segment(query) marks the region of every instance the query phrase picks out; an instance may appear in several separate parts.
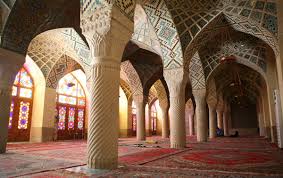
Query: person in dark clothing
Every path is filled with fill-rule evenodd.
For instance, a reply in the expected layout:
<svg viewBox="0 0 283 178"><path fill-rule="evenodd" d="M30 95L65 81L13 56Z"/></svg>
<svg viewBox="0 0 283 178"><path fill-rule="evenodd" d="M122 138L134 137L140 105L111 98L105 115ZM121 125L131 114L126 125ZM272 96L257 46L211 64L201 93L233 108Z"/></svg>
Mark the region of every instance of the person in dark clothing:
<svg viewBox="0 0 283 178"><path fill-rule="evenodd" d="M224 130L217 127L216 132L218 137L224 136Z"/></svg>

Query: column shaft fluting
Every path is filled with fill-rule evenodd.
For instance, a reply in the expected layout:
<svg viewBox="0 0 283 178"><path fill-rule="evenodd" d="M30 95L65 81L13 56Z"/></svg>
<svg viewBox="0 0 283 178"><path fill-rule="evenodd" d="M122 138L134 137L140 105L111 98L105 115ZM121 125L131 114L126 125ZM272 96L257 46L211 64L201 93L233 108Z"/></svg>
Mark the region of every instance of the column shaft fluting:
<svg viewBox="0 0 283 178"><path fill-rule="evenodd" d="M170 125L170 140L171 148L183 148L186 146L186 142L185 123L185 101L184 97L180 96L178 97L170 97L170 107L169 111Z"/></svg>
<svg viewBox="0 0 283 178"><path fill-rule="evenodd" d="M91 80L90 95L91 99L90 106L89 122L88 133L88 167L98 169L110 169L117 168L118 158L118 136L119 98L120 63L114 61L112 62L98 62L93 64L91 72Z"/></svg>
<svg viewBox="0 0 283 178"><path fill-rule="evenodd" d="M207 119L206 104L205 95L203 96L195 96L196 106L196 111L195 111L197 122L197 141L200 142L206 142L207 140L207 135L208 131L207 124L208 126Z"/></svg>

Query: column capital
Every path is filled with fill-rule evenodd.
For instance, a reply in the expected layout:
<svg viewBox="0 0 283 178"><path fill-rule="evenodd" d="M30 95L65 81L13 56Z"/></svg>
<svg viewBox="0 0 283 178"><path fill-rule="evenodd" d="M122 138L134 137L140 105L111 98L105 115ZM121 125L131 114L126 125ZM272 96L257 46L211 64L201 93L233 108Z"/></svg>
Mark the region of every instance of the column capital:
<svg viewBox="0 0 283 178"><path fill-rule="evenodd" d="M181 96L181 95L184 91L187 83L189 79L189 75L188 72L184 71L184 69L182 68L177 68L173 69L168 69L164 70L164 77L167 83L170 94L170 97L177 97Z"/></svg>
<svg viewBox="0 0 283 178"><path fill-rule="evenodd" d="M193 91L193 95L194 97L196 102L202 100L202 101L205 100L206 96L206 89L203 89L199 90L193 90L192 93Z"/></svg>
<svg viewBox="0 0 283 178"><path fill-rule="evenodd" d="M81 24L82 34L85 36L90 48L92 58L99 56L115 56L115 59L121 61L124 50L126 45L129 41L133 32L133 24L129 23L125 17L114 7L112 2L108 3L104 2L100 2L100 5L95 4L95 9L91 9L82 13L81 18ZM124 23L121 22L128 22ZM95 2L90 3L96 3Z"/></svg>
<svg viewBox="0 0 283 178"><path fill-rule="evenodd" d="M215 110L216 112L216 105L210 104L208 102L208 106L209 110Z"/></svg>
<svg viewBox="0 0 283 178"><path fill-rule="evenodd" d="M159 105L162 110L168 110L169 109L169 105L167 100L159 100Z"/></svg>
<svg viewBox="0 0 283 178"><path fill-rule="evenodd" d="M149 96L141 95L133 95L133 99L136 104L141 103L143 103L145 106L146 101L147 103L148 97Z"/></svg>

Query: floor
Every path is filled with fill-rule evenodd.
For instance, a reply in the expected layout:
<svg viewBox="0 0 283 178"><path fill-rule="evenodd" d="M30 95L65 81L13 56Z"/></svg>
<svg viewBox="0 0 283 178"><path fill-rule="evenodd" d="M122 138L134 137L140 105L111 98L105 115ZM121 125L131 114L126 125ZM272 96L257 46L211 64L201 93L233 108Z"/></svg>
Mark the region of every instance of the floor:
<svg viewBox="0 0 283 178"><path fill-rule="evenodd" d="M266 139L260 137L248 136L235 138L225 137L213 139L206 143L197 143L195 137L187 137L187 148L179 150L169 148L169 139L163 139L159 137L152 137L148 138L147 142L138 142L133 138L129 138L119 139L119 168L111 171L101 170L90 170L86 168L86 141L63 141L43 143L9 143L7 154L0 155L0 177L31 177L35 178L54 177L123 177L182 177L186 178L191 177L283 177L283 151L278 149L275 145L270 144Z"/></svg>

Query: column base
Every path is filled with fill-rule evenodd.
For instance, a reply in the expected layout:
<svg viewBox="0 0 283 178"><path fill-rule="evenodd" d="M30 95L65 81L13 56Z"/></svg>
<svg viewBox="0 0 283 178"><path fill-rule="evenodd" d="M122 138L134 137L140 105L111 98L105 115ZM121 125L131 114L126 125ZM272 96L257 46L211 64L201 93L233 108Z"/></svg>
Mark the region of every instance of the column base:
<svg viewBox="0 0 283 178"><path fill-rule="evenodd" d="M143 138L137 138L137 141L145 141L146 139L146 137L141 137Z"/></svg>
<svg viewBox="0 0 283 178"><path fill-rule="evenodd" d="M118 160L117 158L107 159L102 159L96 158L98 159L88 160L88 168L93 169L116 169L118 165Z"/></svg>
<svg viewBox="0 0 283 178"><path fill-rule="evenodd" d="M7 145L2 143L1 145L0 143L0 154L2 154L6 153L6 147Z"/></svg>
<svg viewBox="0 0 283 178"><path fill-rule="evenodd" d="M201 138L196 141L198 142L207 142L207 139L205 138L201 139Z"/></svg>
<svg viewBox="0 0 283 178"><path fill-rule="evenodd" d="M169 138L169 135L162 135L162 138L166 139L164 138Z"/></svg>
<svg viewBox="0 0 283 178"><path fill-rule="evenodd" d="M170 148L178 149L182 149L186 147L186 144L182 143L171 143Z"/></svg>

